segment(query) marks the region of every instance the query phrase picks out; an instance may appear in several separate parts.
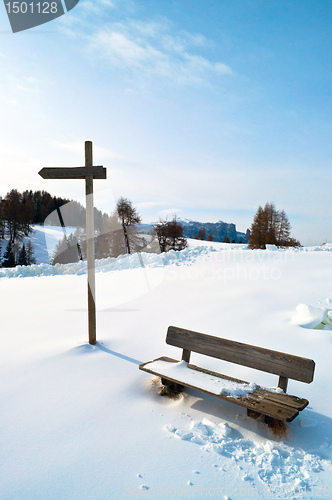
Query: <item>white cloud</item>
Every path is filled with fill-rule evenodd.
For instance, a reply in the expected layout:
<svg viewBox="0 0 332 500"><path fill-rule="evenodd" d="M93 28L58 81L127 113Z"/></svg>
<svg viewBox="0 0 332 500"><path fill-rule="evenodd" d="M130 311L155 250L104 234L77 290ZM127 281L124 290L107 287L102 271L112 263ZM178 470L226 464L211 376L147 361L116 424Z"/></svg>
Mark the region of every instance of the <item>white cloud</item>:
<svg viewBox="0 0 332 500"><path fill-rule="evenodd" d="M30 76L26 76L28 77L16 78L15 79L15 83L16 81L15 87L17 90L27 92L37 93L41 91L41 87L48 81L40 79Z"/></svg>
<svg viewBox="0 0 332 500"><path fill-rule="evenodd" d="M166 20L162 23L135 21L131 20L126 23L115 23L106 29L104 28L89 36L90 48L93 54L106 60L111 65L126 69L141 76L159 76L170 79L179 83L190 84L201 84L209 81L212 76L218 77L232 75L233 72L229 66L220 61L214 62L197 53L197 48L207 47L209 43L207 39L201 35L194 35L184 32L173 35L171 27Z"/></svg>

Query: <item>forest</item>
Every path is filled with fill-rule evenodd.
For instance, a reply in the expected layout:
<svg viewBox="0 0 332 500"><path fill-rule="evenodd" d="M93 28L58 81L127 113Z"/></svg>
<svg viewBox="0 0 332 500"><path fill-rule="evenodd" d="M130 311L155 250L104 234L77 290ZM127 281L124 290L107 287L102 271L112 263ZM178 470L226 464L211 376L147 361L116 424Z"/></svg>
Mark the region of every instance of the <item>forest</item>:
<svg viewBox="0 0 332 500"><path fill-rule="evenodd" d="M33 250L30 240L27 245L20 244L24 237L30 236L33 225L44 223L45 219L52 213L57 211L61 218L60 207L70 202L70 209L69 214L66 218L66 224L76 227L85 228L85 208L78 202L59 197L53 196L46 191L38 191L26 190L21 193L17 189L13 189L8 192L4 198L0 198L0 266L7 267L12 267L16 265L29 265L34 263ZM104 221L108 216L95 208L95 228L100 230Z"/></svg>

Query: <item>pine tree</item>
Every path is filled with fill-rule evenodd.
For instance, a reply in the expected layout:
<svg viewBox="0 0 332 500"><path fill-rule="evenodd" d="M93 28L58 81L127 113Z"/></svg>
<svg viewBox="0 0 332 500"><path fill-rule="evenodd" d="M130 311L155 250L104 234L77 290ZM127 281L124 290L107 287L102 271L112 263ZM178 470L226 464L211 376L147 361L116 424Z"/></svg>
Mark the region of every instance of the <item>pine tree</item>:
<svg viewBox="0 0 332 500"><path fill-rule="evenodd" d="M207 238L207 241L212 242L214 241L213 235L210 233Z"/></svg>
<svg viewBox="0 0 332 500"><path fill-rule="evenodd" d="M13 249L13 243L10 241L9 240L3 259L2 266L8 268L15 267L16 265L15 257Z"/></svg>
<svg viewBox="0 0 332 500"><path fill-rule="evenodd" d="M28 265L27 256L25 245L24 242L19 252L18 257L17 264L22 266L26 266Z"/></svg>
<svg viewBox="0 0 332 500"><path fill-rule="evenodd" d="M204 227L200 229L197 234L195 238L195 239L202 240L206 240L206 230Z"/></svg>
<svg viewBox="0 0 332 500"><path fill-rule="evenodd" d="M80 259L80 255L79 255L77 238L74 234L70 234L68 238L65 234L62 240L59 241L57 245L53 256L51 260L51 265L60 264L64 264L78 262Z"/></svg>
<svg viewBox="0 0 332 500"><path fill-rule="evenodd" d="M29 265L36 264L36 260L33 255L34 253L34 249L30 239L29 241L28 239L27 247L26 247L27 265Z"/></svg>

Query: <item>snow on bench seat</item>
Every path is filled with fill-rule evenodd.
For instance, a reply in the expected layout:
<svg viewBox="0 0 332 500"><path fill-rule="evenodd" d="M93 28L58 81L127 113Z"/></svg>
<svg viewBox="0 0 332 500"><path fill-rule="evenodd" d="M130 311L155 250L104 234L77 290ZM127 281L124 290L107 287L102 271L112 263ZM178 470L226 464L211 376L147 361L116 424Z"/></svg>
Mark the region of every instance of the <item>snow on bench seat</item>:
<svg viewBox="0 0 332 500"><path fill-rule="evenodd" d="M253 392L257 385L253 383L241 383L212 375L188 368L188 363L184 361L176 362L171 362L163 359L160 359L147 363L150 371L152 371L162 377L175 380L184 385L189 385L195 387L200 387L200 389L216 395L223 395L234 398L247 395Z"/></svg>
<svg viewBox="0 0 332 500"><path fill-rule="evenodd" d="M221 374L190 364L186 362L163 356L157 359L141 364L139 369L162 378L163 383L169 381L206 393L221 399L227 400L247 408L248 410L252 412L251 416L261 413L272 418L290 422L308 405L308 400L284 393L278 389L267 389L254 384Z"/></svg>

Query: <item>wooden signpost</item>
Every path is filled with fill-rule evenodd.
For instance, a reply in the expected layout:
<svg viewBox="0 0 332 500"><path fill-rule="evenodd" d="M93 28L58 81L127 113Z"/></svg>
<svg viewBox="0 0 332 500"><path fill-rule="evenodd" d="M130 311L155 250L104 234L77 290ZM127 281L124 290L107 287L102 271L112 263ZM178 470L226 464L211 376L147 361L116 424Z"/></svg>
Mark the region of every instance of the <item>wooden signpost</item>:
<svg viewBox="0 0 332 500"><path fill-rule="evenodd" d="M88 311L89 341L90 344L96 344L96 319L95 296L95 261L94 238L94 214L93 191L93 179L106 179L106 169L102 166L93 166L92 141L85 141L85 167L80 167L60 168L56 167L52 168L44 168L38 173L45 179L85 179L86 197L86 228L87 250L87 267L88 289Z"/></svg>

